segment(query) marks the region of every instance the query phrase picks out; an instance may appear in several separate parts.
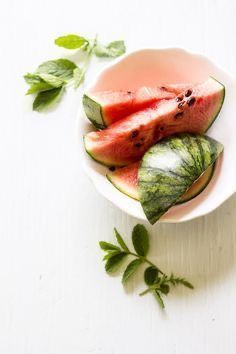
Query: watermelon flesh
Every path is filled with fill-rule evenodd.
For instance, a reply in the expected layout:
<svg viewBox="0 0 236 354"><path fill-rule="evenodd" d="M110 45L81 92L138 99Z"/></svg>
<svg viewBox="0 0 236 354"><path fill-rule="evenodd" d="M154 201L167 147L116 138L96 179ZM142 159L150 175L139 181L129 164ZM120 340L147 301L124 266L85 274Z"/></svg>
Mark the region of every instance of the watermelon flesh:
<svg viewBox="0 0 236 354"><path fill-rule="evenodd" d="M141 162L136 162L125 167L119 168L114 171L110 172L107 174L107 178L118 190L136 200L139 200L138 193L138 170L140 163Z"/></svg>
<svg viewBox="0 0 236 354"><path fill-rule="evenodd" d="M83 97L83 104L86 115L89 119L96 127L101 128L108 126L125 117L140 110L143 110L152 104L161 100L174 98L175 96L189 87L189 84L174 84L158 87L142 87L135 91L111 91L97 92L90 94L85 94Z"/></svg>
<svg viewBox="0 0 236 354"><path fill-rule="evenodd" d="M136 200L139 200L138 191L138 170L141 162L137 162L122 168L119 168L114 171L107 174L107 178L119 191ZM193 184L183 195L177 204L180 204L189 201L194 198L202 192L206 187L209 183L213 175L214 169L214 165L211 165Z"/></svg>
<svg viewBox="0 0 236 354"><path fill-rule="evenodd" d="M108 166L125 166L129 164L140 160L144 154L150 147L163 138L176 133L185 132L202 134L208 129L218 115L224 100L225 90L223 85L213 78L209 78L207 81L183 92L175 98L154 103L151 107L133 114L113 124L103 131L91 132L84 137L85 149L92 158L101 163Z"/></svg>

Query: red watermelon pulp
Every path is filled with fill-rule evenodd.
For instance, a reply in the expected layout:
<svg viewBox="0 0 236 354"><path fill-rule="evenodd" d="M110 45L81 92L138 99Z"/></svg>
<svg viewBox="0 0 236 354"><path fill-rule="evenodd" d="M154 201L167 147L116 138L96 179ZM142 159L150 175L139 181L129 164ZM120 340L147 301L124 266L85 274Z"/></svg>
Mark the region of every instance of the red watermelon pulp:
<svg viewBox="0 0 236 354"><path fill-rule="evenodd" d="M222 106L224 100L225 90L223 85L213 78L209 78L207 81L184 91L175 98L156 102L150 107L138 112L132 114L118 121L103 131L91 132L84 137L85 148L89 155L102 164L109 166L124 166L136 161L140 160L143 155L150 147L163 138L176 133L185 132L202 134L209 128L217 116Z"/></svg>
<svg viewBox="0 0 236 354"><path fill-rule="evenodd" d="M160 87L142 87L135 91L112 91L96 92L88 94L84 94L83 99L83 104L86 115L93 124L98 128L102 129L131 114L144 109L151 105L151 104L159 101L163 99L169 99L173 98L178 94L190 86L186 84L176 84L172 85L168 85Z"/></svg>

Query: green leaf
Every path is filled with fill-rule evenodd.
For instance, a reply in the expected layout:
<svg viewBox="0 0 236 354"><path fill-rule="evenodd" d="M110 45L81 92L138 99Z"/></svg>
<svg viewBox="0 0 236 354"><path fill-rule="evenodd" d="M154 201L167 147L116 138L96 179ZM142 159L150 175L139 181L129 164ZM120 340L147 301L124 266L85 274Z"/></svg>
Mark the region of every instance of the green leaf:
<svg viewBox="0 0 236 354"><path fill-rule="evenodd" d="M43 81L52 86L56 88L57 87L63 86L65 84L65 80L62 79L53 75L49 74L46 74L43 73L39 74L39 76Z"/></svg>
<svg viewBox="0 0 236 354"><path fill-rule="evenodd" d="M183 279L181 283L181 284L190 289L194 289L194 287L191 283L184 279Z"/></svg>
<svg viewBox="0 0 236 354"><path fill-rule="evenodd" d="M73 73L74 83L74 87L77 88L78 88L83 81L84 79L84 70L82 70L82 69L78 67L74 69Z"/></svg>
<svg viewBox="0 0 236 354"><path fill-rule="evenodd" d="M142 260L140 259L136 259L132 261L131 261L128 265L124 272L122 280L123 284L124 283L134 274L138 267L142 264Z"/></svg>
<svg viewBox="0 0 236 354"><path fill-rule="evenodd" d="M160 290L163 294L167 295L169 293L170 289L169 285L167 284L161 284L160 286Z"/></svg>
<svg viewBox="0 0 236 354"><path fill-rule="evenodd" d="M101 249L104 250L119 250L121 249L117 246L110 243L104 241L100 241L99 244Z"/></svg>
<svg viewBox="0 0 236 354"><path fill-rule="evenodd" d="M158 277L158 271L156 267L152 266L151 266L147 268L146 267L144 274L144 278L145 282L149 287L149 285L153 285L157 279Z"/></svg>
<svg viewBox="0 0 236 354"><path fill-rule="evenodd" d="M58 60L53 60L47 61L43 63L38 67L37 72L39 74L49 74L60 78L67 81L73 78L73 72L76 67L77 67L76 64L71 61L67 59L56 59Z"/></svg>
<svg viewBox="0 0 236 354"><path fill-rule="evenodd" d="M54 87L44 81L40 76L36 74L31 74L29 73L23 76L27 84L31 86L30 87L26 93L27 95L37 93L42 91L46 91L53 88Z"/></svg>
<svg viewBox="0 0 236 354"><path fill-rule="evenodd" d="M144 226L140 224L139 224L135 226L132 233L132 241L135 249L138 255L145 257L146 256L149 249L149 237L148 232Z"/></svg>
<svg viewBox="0 0 236 354"><path fill-rule="evenodd" d="M194 289L194 286L184 278L175 277L173 273L172 273L168 280L171 284L175 286L180 284L185 286L186 287L190 289Z"/></svg>
<svg viewBox="0 0 236 354"><path fill-rule="evenodd" d="M97 44L97 45L94 50L96 56L99 57L112 57L114 58L120 56L125 53L126 49L124 42L125 41L119 40L121 41L114 41L105 46L101 44Z"/></svg>
<svg viewBox="0 0 236 354"><path fill-rule="evenodd" d="M24 75L24 78L27 84L31 85L36 84L42 82L42 79L38 76L40 75L28 73Z"/></svg>
<svg viewBox="0 0 236 354"><path fill-rule="evenodd" d="M115 255L122 253L121 250L110 250L112 251L108 251L108 253L105 253L107 254L103 257L103 261L107 260L114 256Z"/></svg>
<svg viewBox="0 0 236 354"><path fill-rule="evenodd" d="M84 37L73 34L69 34L69 35L59 37L56 39L55 40L55 44L61 47L68 49L76 49L83 48L89 44L89 41L85 38Z"/></svg>
<svg viewBox="0 0 236 354"><path fill-rule="evenodd" d="M113 272L117 270L120 264L124 259L127 255L125 252L121 252L121 253L115 255L108 259L105 266L105 270L109 273Z"/></svg>
<svg viewBox="0 0 236 354"><path fill-rule="evenodd" d="M163 310L165 307L165 306L162 298L160 294L156 289L154 292L156 299Z"/></svg>
<svg viewBox="0 0 236 354"><path fill-rule="evenodd" d="M64 91L63 87L58 87L60 88L54 88L50 90L38 93L33 103L33 110L37 111L41 111L48 108L59 101L61 99L63 91Z"/></svg>
<svg viewBox="0 0 236 354"><path fill-rule="evenodd" d="M47 83L43 81L32 85L31 86L26 93L27 95L29 94L33 94L41 92L46 91L53 89L53 86L52 86Z"/></svg>
<svg viewBox="0 0 236 354"><path fill-rule="evenodd" d="M180 284L185 286L186 287L190 289L194 289L194 286L189 282L185 279L183 278L176 278L175 280L174 278L175 284L175 285Z"/></svg>
<svg viewBox="0 0 236 354"><path fill-rule="evenodd" d="M125 252L129 252L129 250L120 234L119 233L116 228L114 228L115 234L117 241L121 247Z"/></svg>
<svg viewBox="0 0 236 354"><path fill-rule="evenodd" d="M46 74L26 74L24 77L25 81L30 85L30 87L27 92L27 94L32 94L44 91L50 90L55 87L59 87L63 85L65 81L52 75Z"/></svg>

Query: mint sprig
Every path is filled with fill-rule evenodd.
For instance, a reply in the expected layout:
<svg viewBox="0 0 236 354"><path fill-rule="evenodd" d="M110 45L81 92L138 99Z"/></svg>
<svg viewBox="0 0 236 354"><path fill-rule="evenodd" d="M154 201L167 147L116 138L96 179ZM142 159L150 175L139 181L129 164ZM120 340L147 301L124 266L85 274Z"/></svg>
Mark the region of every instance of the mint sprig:
<svg viewBox="0 0 236 354"><path fill-rule="evenodd" d="M47 61L38 66L35 72L26 74L24 78L29 87L27 94L31 94L36 95L33 104L33 110L38 111L42 111L54 105L60 101L67 86L73 84L74 88L78 88L83 83L87 69L88 69L92 56L114 58L124 54L126 50L124 41L115 41L110 43L106 46L97 41L97 36L93 39L89 39L79 35L73 34L70 34L58 37L54 42L57 46L59 46L69 50L75 50L82 51L87 54L79 66L75 63L67 59L63 58Z"/></svg>
<svg viewBox="0 0 236 354"><path fill-rule="evenodd" d="M103 260L105 261L105 269L108 274L118 270L122 262L129 256L135 257L127 266L122 277L122 283L126 284L129 279L135 274L142 264L147 264L148 266L144 271L144 281L148 287L138 295L143 296L149 293L153 293L161 308L165 308L163 297L168 295L172 288L177 286L182 285L190 289L194 289L193 285L184 278L175 276L172 272L169 276L147 258L147 256L149 249L149 235L147 230L143 225L139 224L134 227L132 234L132 242L136 253L130 250L122 237L116 229L114 229L118 245L115 245L104 241L100 241L99 244L101 248L105 253Z"/></svg>

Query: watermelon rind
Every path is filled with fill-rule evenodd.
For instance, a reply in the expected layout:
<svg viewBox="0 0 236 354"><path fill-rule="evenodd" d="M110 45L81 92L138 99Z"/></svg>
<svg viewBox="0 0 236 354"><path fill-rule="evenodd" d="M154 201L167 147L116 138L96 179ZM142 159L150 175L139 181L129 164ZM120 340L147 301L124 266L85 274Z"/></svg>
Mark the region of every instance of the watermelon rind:
<svg viewBox="0 0 236 354"><path fill-rule="evenodd" d="M182 204L187 202L190 201L195 198L203 192L209 184L213 176L215 168L215 164L214 164L210 166L209 166L207 170L200 176L198 180L194 182L194 183L189 189L180 199L176 204ZM195 187L196 182L199 180L202 178L202 182Z"/></svg>
<svg viewBox="0 0 236 354"><path fill-rule="evenodd" d="M209 166L213 165L223 150L223 145L210 137L194 134L181 133L167 138L150 148L143 157L141 165L138 172L138 193L143 210L149 222L153 224L174 205L178 202L181 197L202 174L207 170Z"/></svg>
<svg viewBox="0 0 236 354"><path fill-rule="evenodd" d="M116 170L113 172L109 172L106 176L109 182L118 190L122 193L135 200L139 202L138 190L137 186L133 186L126 182L127 173L126 172L121 176L119 172L128 168L123 166L123 168ZM211 180L213 176L214 172L215 164L213 164L199 177L187 191L180 199L176 204L182 204L187 202L197 197L207 187ZM138 170L138 166L134 168Z"/></svg>
<svg viewBox="0 0 236 354"><path fill-rule="evenodd" d="M101 105L97 102L90 96L86 94L84 94L83 97L83 105L85 113L88 118L93 124L96 128L100 129L104 129L105 128L105 124L103 118L102 109Z"/></svg>
<svg viewBox="0 0 236 354"><path fill-rule="evenodd" d="M214 80L219 84L222 86L222 94L220 102L219 100L219 105L217 110L215 114L215 116L213 116L211 121L209 121L209 124L206 129L205 132L209 130L217 118L221 111L222 107L224 103L225 97L225 87L221 82L214 78L215 77L210 76L210 78Z"/></svg>
<svg viewBox="0 0 236 354"><path fill-rule="evenodd" d="M118 190L122 193L135 200L138 201L139 199L138 195L137 190L135 191L134 189L132 190L128 188L127 189L125 185L123 185L123 188L121 183L117 183L116 177L115 179L113 174L107 174L106 176L109 182Z"/></svg>

